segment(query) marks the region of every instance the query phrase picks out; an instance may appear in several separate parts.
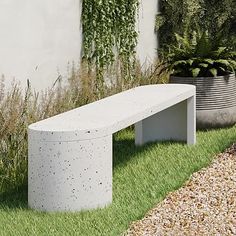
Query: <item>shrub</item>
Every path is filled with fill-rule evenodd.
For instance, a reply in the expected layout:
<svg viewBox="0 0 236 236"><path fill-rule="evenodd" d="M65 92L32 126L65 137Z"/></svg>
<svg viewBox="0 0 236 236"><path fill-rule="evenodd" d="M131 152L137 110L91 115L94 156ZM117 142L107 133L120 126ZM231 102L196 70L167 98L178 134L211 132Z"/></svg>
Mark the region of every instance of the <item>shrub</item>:
<svg viewBox="0 0 236 236"><path fill-rule="evenodd" d="M137 64L135 74L135 80L129 80L123 79L122 75L114 68L109 75L112 79L106 79L107 82L98 88L97 85L96 72L91 72L84 64L79 71L73 70L66 86L62 87L58 77L57 83L50 89L41 93L37 93L32 90L29 83L25 92L21 91L19 84L14 84L9 92L4 93L3 89L4 87L1 82L0 97L0 192L14 190L27 185L27 128L29 124L65 111L72 109L99 99L136 86L146 84L150 84L159 82L156 72L151 67L144 72L141 72L141 69Z"/></svg>
<svg viewBox="0 0 236 236"><path fill-rule="evenodd" d="M233 45L234 49L236 48L236 1L234 0L168 0L160 0L160 13L157 17L157 30L159 30L159 38L161 47L165 47L174 43L175 41L175 33L182 35L188 27L190 34L194 29L195 31L199 25L202 31L208 31L211 39L214 40L218 32L222 29L224 30L225 40L225 44Z"/></svg>
<svg viewBox="0 0 236 236"><path fill-rule="evenodd" d="M236 51L233 51L232 48L226 47L222 45L222 38L220 33L214 42L211 40L206 32L202 33L199 31L190 35L186 33L182 36L175 34L177 43L168 47L168 50L161 50L162 53L160 54L162 61L163 61L161 65L163 66L162 70L167 71L171 74L176 76L187 77L205 77L220 76L229 74L234 72L236 68Z"/></svg>

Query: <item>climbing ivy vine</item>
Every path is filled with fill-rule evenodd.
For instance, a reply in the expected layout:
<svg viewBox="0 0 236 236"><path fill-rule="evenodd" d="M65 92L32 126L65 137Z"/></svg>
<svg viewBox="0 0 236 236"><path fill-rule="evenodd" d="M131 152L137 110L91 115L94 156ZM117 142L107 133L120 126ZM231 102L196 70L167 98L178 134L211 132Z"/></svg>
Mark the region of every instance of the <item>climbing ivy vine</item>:
<svg viewBox="0 0 236 236"><path fill-rule="evenodd" d="M131 75L131 71L135 58L137 40L136 23L138 11L139 1L137 0L83 0L82 13L83 39L83 57L90 65L94 65L99 79L103 78L103 74L106 68L109 68L114 62L117 57L120 60L122 64L123 73L128 77Z"/></svg>

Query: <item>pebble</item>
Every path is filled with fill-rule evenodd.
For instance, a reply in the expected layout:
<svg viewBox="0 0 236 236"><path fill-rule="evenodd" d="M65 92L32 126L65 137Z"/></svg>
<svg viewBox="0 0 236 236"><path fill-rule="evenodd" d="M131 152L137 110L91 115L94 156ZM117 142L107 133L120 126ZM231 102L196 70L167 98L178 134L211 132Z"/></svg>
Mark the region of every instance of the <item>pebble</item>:
<svg viewBox="0 0 236 236"><path fill-rule="evenodd" d="M236 236L236 143L233 146L217 156L209 167L203 169L193 174L190 179L183 187L176 191L171 193L161 202L155 207L147 213L143 219L132 223L129 228L124 234L126 236L182 236L209 236L213 235L226 236Z"/></svg>

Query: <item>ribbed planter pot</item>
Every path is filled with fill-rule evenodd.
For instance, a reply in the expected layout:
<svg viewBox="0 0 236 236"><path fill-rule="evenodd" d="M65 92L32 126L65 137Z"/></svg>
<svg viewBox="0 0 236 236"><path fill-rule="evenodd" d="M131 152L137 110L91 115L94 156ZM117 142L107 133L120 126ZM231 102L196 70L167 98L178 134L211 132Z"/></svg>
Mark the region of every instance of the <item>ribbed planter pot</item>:
<svg viewBox="0 0 236 236"><path fill-rule="evenodd" d="M196 115L197 129L216 128L225 127L233 125L236 123L236 81L235 74L231 74L226 76L208 77L184 77L170 76L170 83L190 84L196 86L196 108L197 110Z"/></svg>

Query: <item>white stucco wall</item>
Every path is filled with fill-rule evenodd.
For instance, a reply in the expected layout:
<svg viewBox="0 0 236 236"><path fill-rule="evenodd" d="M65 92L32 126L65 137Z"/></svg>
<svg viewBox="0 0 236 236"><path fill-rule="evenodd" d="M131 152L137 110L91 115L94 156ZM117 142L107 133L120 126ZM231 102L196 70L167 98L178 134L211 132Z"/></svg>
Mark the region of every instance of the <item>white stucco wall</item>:
<svg viewBox="0 0 236 236"><path fill-rule="evenodd" d="M80 0L0 0L0 27L1 31L0 42L0 74L4 74L7 86L13 77L22 83L23 87L26 83L29 78L33 87L39 90L52 85L60 73L64 76L67 74L68 63L74 61L77 65L80 57L81 43L80 14L81 7Z"/></svg>
<svg viewBox="0 0 236 236"><path fill-rule="evenodd" d="M16 81L20 81L23 87L26 86L27 79L29 79L33 88L40 90L51 86L60 74L65 78L68 74L68 70L74 61L77 67L81 58L82 30L80 20L82 0L0 0L0 74L5 75L5 83L8 87L14 77ZM138 56L142 64L146 62L152 62L156 56L157 38L154 31L155 17L157 10L157 0L141 0L139 18L136 29L139 31L139 41L137 49Z"/></svg>
<svg viewBox="0 0 236 236"><path fill-rule="evenodd" d="M155 61L157 57L157 50L158 44L157 35L155 31L155 23L156 15L158 11L158 0L140 0L140 4L139 15L137 25L137 30L139 33L137 49L137 54L141 64L145 64L146 66Z"/></svg>

